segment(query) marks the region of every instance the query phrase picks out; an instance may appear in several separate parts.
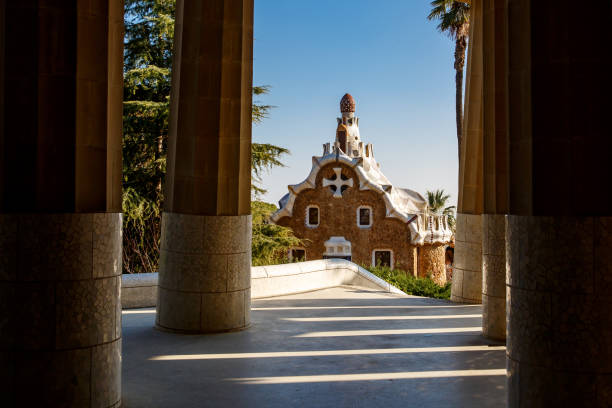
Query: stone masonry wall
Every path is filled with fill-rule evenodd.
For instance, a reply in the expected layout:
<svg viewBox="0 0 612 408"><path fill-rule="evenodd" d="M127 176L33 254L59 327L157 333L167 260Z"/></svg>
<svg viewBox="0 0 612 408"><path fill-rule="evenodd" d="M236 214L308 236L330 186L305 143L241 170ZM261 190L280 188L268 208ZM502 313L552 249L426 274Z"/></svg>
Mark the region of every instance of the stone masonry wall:
<svg viewBox="0 0 612 408"><path fill-rule="evenodd" d="M425 245L419 248L418 265L419 263L418 272L418 277L425 277L429 276L438 284L442 286L446 284L445 246L446 245Z"/></svg>

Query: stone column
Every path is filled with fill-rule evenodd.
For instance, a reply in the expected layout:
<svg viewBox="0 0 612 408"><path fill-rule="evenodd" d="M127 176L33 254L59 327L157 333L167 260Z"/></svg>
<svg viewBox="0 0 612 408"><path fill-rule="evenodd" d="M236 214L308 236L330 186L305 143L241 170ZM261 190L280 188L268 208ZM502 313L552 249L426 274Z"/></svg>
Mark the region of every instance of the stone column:
<svg viewBox="0 0 612 408"><path fill-rule="evenodd" d="M445 245L424 245L420 248L418 260L418 277L431 277L438 285L442 286L446 284Z"/></svg>
<svg viewBox="0 0 612 408"><path fill-rule="evenodd" d="M483 55L483 185L484 213L482 217L482 273L483 335L498 340L506 339L505 280L506 275L505 240L505 215L508 211L508 149L506 111L507 86L506 55L506 0L483 0L483 47L485 51Z"/></svg>
<svg viewBox="0 0 612 408"><path fill-rule="evenodd" d="M486 214L482 216L482 266L483 272L482 295L483 314L482 327L484 336L497 340L505 340L506 336L506 288L505 284L506 276L506 215Z"/></svg>
<svg viewBox="0 0 612 408"><path fill-rule="evenodd" d="M507 226L507 325L508 407L578 406L591 407L612 407L612 200L610 154L612 143L610 135L609 109L612 92L612 36L608 28L612 25L612 5L608 2L591 2L588 7L576 7L574 2L560 1L552 8L540 1L514 0L508 1L508 80L510 213Z"/></svg>
<svg viewBox="0 0 612 408"><path fill-rule="evenodd" d="M459 193L455 243L455 249L451 295L451 300L455 302L468 303L480 303L482 288L482 269L481 216L483 209L482 196L483 192L482 169L482 119L483 115L482 96L482 61L483 57L482 48L482 1L474 0L472 7L472 11L467 65L464 128L460 159L459 174Z"/></svg>
<svg viewBox="0 0 612 408"><path fill-rule="evenodd" d="M88 2L9 1L0 3L0 187L0 365L0 393L4 406L116 407L121 403L121 308L119 293L121 281L121 171L123 1L92 0Z"/></svg>
<svg viewBox="0 0 612 408"><path fill-rule="evenodd" d="M458 213L456 227L453 272L453 276L451 290L451 301L462 303L481 303L482 295L482 234L481 215L465 214Z"/></svg>
<svg viewBox="0 0 612 408"><path fill-rule="evenodd" d="M217 332L247 328L250 322L250 281L251 245L250 185L253 0L212 0L184 1L177 1L168 162L166 182L165 211L163 215L156 327L164 330L189 333Z"/></svg>

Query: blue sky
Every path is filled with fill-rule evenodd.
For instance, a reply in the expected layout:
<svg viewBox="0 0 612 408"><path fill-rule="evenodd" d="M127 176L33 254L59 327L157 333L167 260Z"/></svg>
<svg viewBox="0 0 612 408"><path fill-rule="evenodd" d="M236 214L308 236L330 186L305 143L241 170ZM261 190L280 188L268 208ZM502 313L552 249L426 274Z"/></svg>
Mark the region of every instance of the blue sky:
<svg viewBox="0 0 612 408"><path fill-rule="evenodd" d="M415 0L307 0L255 0L254 40L254 85L271 85L271 93L257 98L260 102L277 106L264 122L253 127L254 142L278 144L291 150L291 155L283 158L287 167L275 169L264 176L265 201L276 203L287 191L287 185L300 183L310 172L312 155L321 155L323 143L334 141L340 99L345 92L351 93L356 101L356 114L360 119L360 132L363 143L373 143L375 156L385 174L395 186L414 189L422 194L428 189L442 188L452 195L453 205L457 196L457 150L454 106L453 42L437 31L435 23L427 20L429 1Z"/></svg>

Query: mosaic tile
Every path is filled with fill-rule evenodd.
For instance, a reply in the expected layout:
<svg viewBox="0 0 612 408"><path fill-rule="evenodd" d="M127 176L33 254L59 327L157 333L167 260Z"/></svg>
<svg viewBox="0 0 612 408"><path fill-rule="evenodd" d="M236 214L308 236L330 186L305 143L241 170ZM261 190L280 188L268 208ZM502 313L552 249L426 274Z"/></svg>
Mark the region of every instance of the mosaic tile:
<svg viewBox="0 0 612 408"><path fill-rule="evenodd" d="M245 326L245 290L225 293L207 293L202 295L202 314L201 327L204 332L208 331L213 332L241 328Z"/></svg>
<svg viewBox="0 0 612 408"><path fill-rule="evenodd" d="M201 299L201 293L195 293L179 292L166 289L160 287L158 290L159 302L159 312L158 316L159 320L159 324L162 328L196 332L200 331Z"/></svg>
<svg viewBox="0 0 612 408"><path fill-rule="evenodd" d="M121 339L112 342L94 347L92 351L91 380L91 407L106 408L118 402L121 397Z"/></svg>
<svg viewBox="0 0 612 408"><path fill-rule="evenodd" d="M246 253L229 255L228 258L228 269L227 290L230 291L240 290L250 288L251 282L251 251L244 252Z"/></svg>

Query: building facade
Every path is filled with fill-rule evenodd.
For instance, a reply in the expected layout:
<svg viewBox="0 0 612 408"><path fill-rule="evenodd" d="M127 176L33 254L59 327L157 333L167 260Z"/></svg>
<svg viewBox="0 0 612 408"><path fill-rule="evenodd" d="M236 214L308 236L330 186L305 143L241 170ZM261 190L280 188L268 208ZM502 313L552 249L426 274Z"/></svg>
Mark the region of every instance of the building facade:
<svg viewBox="0 0 612 408"><path fill-rule="evenodd" d="M326 258L344 258L363 265L375 265L380 264L402 269L416 276L430 276L440 284L446 283L445 260L445 248L452 238L452 233L446 216L430 214L426 201L420 194L412 190L396 187L386 178L374 157L372 144L364 144L361 140L359 129L359 119L355 115L355 102L350 94L345 94L340 103L341 117L337 119L336 139L332 147L329 143L323 145L323 155L313 157L310 174L302 183L288 186L289 192L279 201L279 210L270 217L273 223L291 228L296 236L304 240L304 247L292 249L290 256L308 260Z"/></svg>

